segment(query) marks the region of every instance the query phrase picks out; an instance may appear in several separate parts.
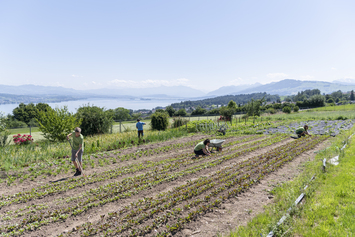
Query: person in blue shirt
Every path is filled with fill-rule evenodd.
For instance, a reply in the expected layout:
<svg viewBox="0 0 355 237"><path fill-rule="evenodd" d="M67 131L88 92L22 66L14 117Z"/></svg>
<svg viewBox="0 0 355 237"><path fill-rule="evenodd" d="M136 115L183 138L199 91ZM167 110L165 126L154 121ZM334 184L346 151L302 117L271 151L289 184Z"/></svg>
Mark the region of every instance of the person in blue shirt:
<svg viewBox="0 0 355 237"><path fill-rule="evenodd" d="M139 139L141 135L143 138L143 125L146 125L146 123L142 122L140 122L140 119L137 119L136 127L138 130L138 137Z"/></svg>

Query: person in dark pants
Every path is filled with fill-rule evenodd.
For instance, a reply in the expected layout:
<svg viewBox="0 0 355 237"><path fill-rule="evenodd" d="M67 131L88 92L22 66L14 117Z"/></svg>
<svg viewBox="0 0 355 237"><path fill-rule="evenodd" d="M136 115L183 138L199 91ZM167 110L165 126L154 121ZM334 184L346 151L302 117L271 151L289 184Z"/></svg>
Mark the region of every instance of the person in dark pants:
<svg viewBox="0 0 355 237"><path fill-rule="evenodd" d="M141 135L143 138L143 125L146 125L146 123L142 122L140 122L140 119L137 119L136 127L138 130L138 137L139 139Z"/></svg>
<svg viewBox="0 0 355 237"><path fill-rule="evenodd" d="M308 131L308 125L304 125L304 127L301 127L297 128L295 132L298 136L299 139L302 135L303 136L307 135L312 136L308 133L307 129Z"/></svg>
<svg viewBox="0 0 355 237"><path fill-rule="evenodd" d="M210 144L210 140L208 139L205 140L197 144L194 149L195 156L196 158L200 155L209 155L207 156L211 155L211 154L208 149L208 145Z"/></svg>

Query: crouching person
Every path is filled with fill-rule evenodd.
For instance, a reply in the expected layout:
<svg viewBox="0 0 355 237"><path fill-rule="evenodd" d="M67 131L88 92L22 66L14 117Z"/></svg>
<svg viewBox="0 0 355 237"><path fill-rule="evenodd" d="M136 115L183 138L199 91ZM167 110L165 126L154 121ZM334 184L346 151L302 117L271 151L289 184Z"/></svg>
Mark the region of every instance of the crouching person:
<svg viewBox="0 0 355 237"><path fill-rule="evenodd" d="M297 128L295 132L298 136L298 138L301 138L299 137L307 135L311 136L312 135L308 133L308 125L304 125L303 127L299 127L298 130Z"/></svg>
<svg viewBox="0 0 355 237"><path fill-rule="evenodd" d="M195 156L196 158L200 155L209 155L207 156L211 155L211 154L208 149L208 145L210 144L210 140L208 139L204 140L204 141L197 144L194 149Z"/></svg>
<svg viewBox="0 0 355 237"><path fill-rule="evenodd" d="M83 144L83 136L81 133L81 129L78 127L76 127L74 133L73 131L74 135L73 137L71 132L68 136L67 134L67 138L68 142L71 136L72 136L72 142L73 140L72 151L72 155L71 160L73 163L76 169L76 174L75 172L74 176L78 176L81 175L82 171L81 169L82 165Z"/></svg>

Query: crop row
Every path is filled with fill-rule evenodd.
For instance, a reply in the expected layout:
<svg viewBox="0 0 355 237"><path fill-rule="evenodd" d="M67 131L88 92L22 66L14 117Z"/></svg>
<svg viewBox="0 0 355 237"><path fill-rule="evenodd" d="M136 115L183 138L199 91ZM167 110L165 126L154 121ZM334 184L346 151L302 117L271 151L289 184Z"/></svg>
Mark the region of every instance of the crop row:
<svg viewBox="0 0 355 237"><path fill-rule="evenodd" d="M22 231L33 228L33 224L38 226L62 219L66 219L72 215L77 215L94 207L100 206L110 202L116 201L122 198L126 198L138 193L139 192L148 188L151 188L161 183L166 182L200 171L200 170L216 166L226 161L251 151L271 144L280 140L276 135L273 139L265 139L264 143L239 151L234 154L225 156L215 160L207 162L170 174L171 170L167 170L158 174L158 169L143 175L136 176L132 178L128 178L120 182L116 182L88 191L88 197L75 205L60 209L57 209L53 211L43 212L40 214L31 216L31 220L27 218L22 220L20 225L12 225L4 226L0 231L15 233L14 230ZM198 160L190 160L179 163L180 166L185 166L187 161L192 164ZM169 165L168 169L171 169L172 164Z"/></svg>
<svg viewBox="0 0 355 237"><path fill-rule="evenodd" d="M177 161L186 159L187 157L191 157L191 151L172 158L167 159L155 162L151 161L141 162L137 164L133 164L100 173L96 174L88 175L86 178L82 177L78 179L70 179L62 182L52 183L40 186L33 189L29 191L20 192L15 194L1 197L0 207L6 205L31 200L35 198L40 198L52 194L65 191L90 184L107 180L116 178L125 174L132 174L136 172L166 164L173 163L177 162ZM247 138L235 141L228 144L225 146L227 147L241 143L247 142L256 138L260 136L247 137Z"/></svg>
<svg viewBox="0 0 355 237"><path fill-rule="evenodd" d="M235 195L243 189L247 188L256 181L261 179L265 174L273 171L303 152L313 147L325 138L312 138L310 139L303 139L272 150L263 155L254 157L248 160L223 169L207 178L203 177L175 188L171 191L158 195L156 199L150 198L145 198L132 203L119 211L115 212L109 213L105 221L101 220L95 225L87 223L82 226L77 226L75 230L81 230L83 236L96 234L100 231L105 231L105 235L116 235L121 233L130 229L131 236L146 234L168 222L171 219L176 219L180 214L193 208L197 208L204 203L209 202L213 204L217 201L212 198L237 185L237 191L229 191L227 195ZM178 223L166 225L166 231L161 232L162 235L178 230L185 222L178 222ZM151 220L155 216L153 223L140 228L133 228L140 225L145 221ZM195 198L210 190L209 193L191 202L185 202L190 199ZM184 217L185 221L191 221L191 212ZM161 212L165 214L160 216Z"/></svg>
<svg viewBox="0 0 355 237"><path fill-rule="evenodd" d="M94 168L98 166L102 167L120 162L131 159L137 159L146 156L151 156L157 154L168 154L168 152L174 149L180 148L179 150L183 151L182 147L187 149L194 145L196 141L188 141L190 142L178 143L174 144L156 148L150 150L138 149L138 151L133 151L127 154L119 155L125 150L118 150L109 152L107 151L91 155L86 156L84 157L85 163L84 161L83 168L85 169L90 166ZM33 181L38 177L56 176L62 173L68 173L73 167L71 163L67 160L62 159L60 160L56 160L48 161L44 163L38 163L32 164L27 168L22 171L17 171L15 176L8 176L7 181L7 185L15 184L16 179L20 183L30 178ZM230 135L224 138L230 138L234 136ZM70 156L65 156L63 157L67 158Z"/></svg>

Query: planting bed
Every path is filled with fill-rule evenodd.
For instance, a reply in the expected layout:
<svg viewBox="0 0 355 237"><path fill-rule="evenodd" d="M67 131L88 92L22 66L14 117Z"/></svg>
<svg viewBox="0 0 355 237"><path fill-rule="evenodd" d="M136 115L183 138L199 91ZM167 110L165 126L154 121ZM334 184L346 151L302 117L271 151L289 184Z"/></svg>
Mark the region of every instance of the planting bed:
<svg viewBox="0 0 355 237"><path fill-rule="evenodd" d="M113 151L92 155L88 161L100 165L100 159L106 159L107 163L90 168L89 164L85 170L87 177L72 178L57 182L40 183L29 180L13 187L4 186L0 198L0 233L4 236L148 236L167 236L171 235L184 236L187 227L207 214L218 211L222 204L257 185L270 174L278 170L286 164L324 141L327 136L315 136L294 140L285 135L254 135L225 137L223 152L213 153L212 156L193 158L193 148L197 141L205 139L206 135L192 137L127 149L119 152ZM61 172L56 179L69 176Z"/></svg>
<svg viewBox="0 0 355 237"><path fill-rule="evenodd" d="M259 132L263 132L265 134L285 133L289 134L290 133L294 134L296 129L299 127L303 127L306 123L309 127L309 130L311 134L322 135L330 135L334 136L339 134L342 130L349 130L353 125L355 121L355 120L317 120L315 121L305 121L301 122L291 123L287 126L283 125L276 127L278 128L273 128L271 127L263 130L259 130Z"/></svg>

